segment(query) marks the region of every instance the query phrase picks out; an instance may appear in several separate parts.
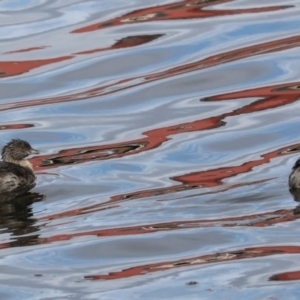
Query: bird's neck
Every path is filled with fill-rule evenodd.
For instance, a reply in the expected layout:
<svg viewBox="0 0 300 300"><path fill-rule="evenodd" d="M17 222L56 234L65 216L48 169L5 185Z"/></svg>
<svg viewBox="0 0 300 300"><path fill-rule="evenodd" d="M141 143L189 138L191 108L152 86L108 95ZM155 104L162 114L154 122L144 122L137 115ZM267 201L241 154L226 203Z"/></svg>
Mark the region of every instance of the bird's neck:
<svg viewBox="0 0 300 300"><path fill-rule="evenodd" d="M12 158L8 157L3 161L13 163L19 165L23 167L31 170L32 171L33 171L33 167L31 163L27 160L26 159L20 160L15 160Z"/></svg>

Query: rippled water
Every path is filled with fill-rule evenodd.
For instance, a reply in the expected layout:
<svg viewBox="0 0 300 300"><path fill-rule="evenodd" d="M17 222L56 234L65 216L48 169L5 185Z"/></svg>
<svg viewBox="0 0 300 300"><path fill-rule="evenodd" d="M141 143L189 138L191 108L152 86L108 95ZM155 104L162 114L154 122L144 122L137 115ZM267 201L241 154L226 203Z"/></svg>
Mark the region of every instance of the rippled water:
<svg viewBox="0 0 300 300"><path fill-rule="evenodd" d="M299 113L300 79L299 49L300 45L300 3L295 0L262 1L238 0L131 1L107 0L98 1L2 0L0 4L0 34L1 52L0 73L1 147L12 138L24 138L43 153L31 159L37 174L37 185L29 194L1 203L0 258L0 299L85 299L121 300L149 299L299 299L300 257L299 207L288 191L287 177L300 151Z"/></svg>

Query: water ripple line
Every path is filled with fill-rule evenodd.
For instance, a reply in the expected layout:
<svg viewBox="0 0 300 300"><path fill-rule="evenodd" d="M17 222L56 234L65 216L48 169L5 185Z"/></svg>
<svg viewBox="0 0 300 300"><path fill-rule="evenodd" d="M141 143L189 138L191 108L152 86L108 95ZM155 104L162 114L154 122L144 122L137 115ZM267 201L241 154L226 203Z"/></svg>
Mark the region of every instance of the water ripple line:
<svg viewBox="0 0 300 300"><path fill-rule="evenodd" d="M154 272L170 270L171 269L207 264L219 263L231 261L237 261L243 259L249 259L261 257L265 257L277 255L294 254L300 254L300 246L270 246L268 247L256 247L248 248L232 251L203 255L196 257L174 261L168 261L164 262L138 266L126 269L116 272L112 272L106 275L91 275L85 276L86 279L93 280L111 280L122 279L134 276L139 276Z"/></svg>
<svg viewBox="0 0 300 300"><path fill-rule="evenodd" d="M179 2L136 10L116 18L97 23L74 30L70 33L84 33L116 26L153 21L157 21L195 19L216 17L233 15L234 14L241 14L258 13L269 12L286 9L294 7L293 5L269 6L256 8L238 9L228 9L224 10L218 9L206 9L210 6L232 2L233 0L187 0Z"/></svg>

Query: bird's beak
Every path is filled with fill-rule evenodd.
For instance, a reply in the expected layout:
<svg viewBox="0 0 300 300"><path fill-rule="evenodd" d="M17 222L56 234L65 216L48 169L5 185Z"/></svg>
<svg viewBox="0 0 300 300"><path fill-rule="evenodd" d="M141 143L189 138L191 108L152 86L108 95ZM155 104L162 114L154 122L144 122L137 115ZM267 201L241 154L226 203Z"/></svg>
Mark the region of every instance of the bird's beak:
<svg viewBox="0 0 300 300"><path fill-rule="evenodd" d="M39 151L35 149L31 149L30 152L32 154L39 154L40 152Z"/></svg>

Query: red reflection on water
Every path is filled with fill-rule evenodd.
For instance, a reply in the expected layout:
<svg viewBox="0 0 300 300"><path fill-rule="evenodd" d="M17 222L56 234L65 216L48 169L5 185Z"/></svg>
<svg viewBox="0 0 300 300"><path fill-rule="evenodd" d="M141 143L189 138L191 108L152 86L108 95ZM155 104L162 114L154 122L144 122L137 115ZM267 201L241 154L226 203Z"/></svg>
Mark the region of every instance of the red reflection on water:
<svg viewBox="0 0 300 300"><path fill-rule="evenodd" d="M6 124L1 125L0 123L0 130L8 130L19 129L23 129L33 127L35 126L32 124L12 124L4 125Z"/></svg>
<svg viewBox="0 0 300 300"><path fill-rule="evenodd" d="M130 141L126 143L119 143L100 146L93 146L68 149L60 151L57 155L52 155L40 156L32 160L37 170L41 168L47 169L72 163L81 163L96 160L103 160L122 157L135 154L157 148L163 143L169 140L170 136L181 133L185 133L213 129L225 125L225 118L264 110L283 106L294 102L299 99L300 94L300 90L296 88L300 83L290 83L248 90L241 92L231 93L209 97L203 100L208 101L215 101L238 98L245 99L251 97L260 99L250 104L230 112L221 114L221 115L191 122L183 123L151 130L141 133L146 137ZM191 178L200 175L197 173L175 177L172 179L185 183L194 183L201 184L205 182L207 187L219 184L220 180L251 170L253 167L269 161L269 159L277 156L277 153L268 153L261 159L247 163L232 170L232 167L226 168L221 168L216 170L201 172L202 177L197 180Z"/></svg>
<svg viewBox="0 0 300 300"><path fill-rule="evenodd" d="M254 8L244 9L228 9L224 10L220 9L207 9L208 6L226 3L227 2L232 2L232 0L204 0L200 1L194 0L187 0L164 5L159 5L133 11L122 16L102 22L101 22L74 30L72 33L82 33L102 29L109 27L144 22L163 20L169 20L192 19L225 16L235 14L255 13L268 12L289 8L294 6L288 5L274 6Z"/></svg>
<svg viewBox="0 0 300 300"><path fill-rule="evenodd" d="M164 35L162 34L155 34L151 35L147 35L131 36L123 38L118 41L110 47L99 49L95 49L87 51L79 52L68 56L58 57L50 59L44 59L28 61L0 61L0 77L6 77L10 76L19 75L34 69L40 67L50 64L56 63L73 58L77 55L84 54L89 54L106 50L112 50L117 49L137 46L146 43L150 42ZM30 104L31 101L25 101L25 105L18 106L15 102L10 108L17 107L28 107L26 106L40 105L39 100L34 101L33 105ZM34 47L26 49L22 49L5 53L5 54L29 51L47 48L46 47ZM56 99L63 99L66 97L59 97ZM63 101L56 101L59 102L65 102ZM76 100L76 98L72 100Z"/></svg>
<svg viewBox="0 0 300 300"><path fill-rule="evenodd" d="M218 65L243 59L256 56L262 54L272 53L294 48L300 46L300 35L294 36L254 45L214 55L198 61L175 67L165 71L160 72L147 76L146 79L149 80L159 79L177 75L204 69Z"/></svg>
<svg viewBox="0 0 300 300"><path fill-rule="evenodd" d="M112 196L108 201L98 204L79 209L79 210L67 211L59 214L60 217L83 213L86 210L94 209L98 207L104 206L112 202L121 202L164 194L180 192L184 190L197 188L218 186L222 184L222 180L240 174L251 171L255 167L270 162L271 159L280 156L290 154L293 148L293 153L300 150L300 144L294 144L276 150L261 156L261 158L253 161L247 162L239 166L235 166L220 168L212 170L197 172L174 177L172 179L179 181L183 184L164 188L145 190L133 193ZM36 157L30 160L34 164L41 158ZM47 219L52 219L58 217L54 215L51 215L43 218Z"/></svg>
<svg viewBox="0 0 300 300"><path fill-rule="evenodd" d="M164 35L165 34L155 34L151 35L147 35L129 36L121 39L111 46L106 48L102 48L90 50L74 53L74 55L89 54L90 54L103 51L125 48L137 46L150 42Z"/></svg>
<svg viewBox="0 0 300 300"><path fill-rule="evenodd" d="M61 57L49 59L34 60L28 61L0 61L0 77L7 77L22 74L39 67L59 62L73 58L73 56L63 56L65 57ZM13 102L11 107L15 107L15 105ZM7 104L3 104L3 106L7 106Z"/></svg>
<svg viewBox="0 0 300 300"><path fill-rule="evenodd" d="M136 235L167 231L179 230L189 228L218 227L239 227L244 226L249 227L265 227L284 222L294 221L300 218L300 213L295 214L295 210L290 209L288 210L283 209L275 211L257 214L234 217L230 217L217 219L204 219L188 221L176 221L161 223L125 227L102 229L50 236L45 238L41 237L38 234L23 236L12 237L13 241L4 243L0 243L0 249L7 248L32 245L53 243L61 241L65 241L80 237L89 236L106 237L119 236ZM72 210L40 218L39 221L58 219L64 217L84 214L107 209L112 209L119 206L109 206L102 208L97 208L97 204L83 209ZM23 213L22 223L29 225L27 232L25 224L21 229L15 228L20 219L16 217L18 212L17 210L14 223L12 220L12 216L10 216L10 222L15 233L14 235L17 235L38 231L40 227L34 224L39 220L31 219L25 219ZM69 222L63 222L63 223L47 226L50 227L58 226ZM7 219L6 213L2 215L3 220ZM19 234L16 233L18 229Z"/></svg>
<svg viewBox="0 0 300 300"><path fill-rule="evenodd" d="M204 171L187 174L173 177L174 180L179 181L185 184L193 184L200 183L207 187L211 187L220 185L224 179L228 178L251 171L253 168L270 162L271 159L283 154L281 153L290 147L286 147L279 150L274 151L261 156L261 158L256 160L250 161L238 166L233 166L220 168L213 170ZM295 145L299 147L299 144Z"/></svg>
<svg viewBox="0 0 300 300"><path fill-rule="evenodd" d="M151 225L147 224L136 226L122 227L80 232L68 234L63 234L37 239L36 243L50 243L65 240L69 240L78 237L95 235L99 237L118 236L122 236L153 233L160 231L171 231L189 228L218 227L266 227L285 222L293 221L300 218L300 214L295 214L293 209L286 210L286 209L258 214L249 215L216 219L204 219L188 221L176 221L152 224ZM41 221L45 220L58 219L62 217L82 214L87 213L94 212L97 210L85 209L85 211L79 209L70 211L69 210L68 215L62 213L54 214L46 217L40 218ZM112 206L104 208L105 209L111 209L119 206ZM96 211L103 210L104 209L102 208Z"/></svg>
<svg viewBox="0 0 300 300"><path fill-rule="evenodd" d="M0 105L0 110L10 110L16 108L28 107L33 106L74 101L79 101L83 100L115 93L145 84L157 80L164 78L169 78L173 76L211 67L233 61L250 57L264 53L278 52L283 50L295 48L300 46L300 36L296 36L270 42L259 44L252 46L215 55L199 61L172 68L168 70L151 74L147 76L139 76L123 79L115 83L105 85L85 91L63 96L53 97L36 100L29 100L20 102L8 103L4 105ZM139 82L141 78L143 82L136 83L137 79ZM101 51L98 49L93 49L92 51ZM1 61L0 63L0 76L1 74ZM124 86L125 82L129 85ZM294 83L295 86L300 83Z"/></svg>
<svg viewBox="0 0 300 300"><path fill-rule="evenodd" d="M36 222L41 221L57 219L73 216L93 213L109 209L119 208L119 205L104 205L108 203L97 204L50 215L43 217L38 220L32 218L31 208L26 205L33 203L32 198L36 201L41 201L43 196L36 193L29 193L27 198L23 199L21 195L19 203L15 201L7 202L7 198L2 198L5 202L2 203L0 214L1 214L1 228L5 227L13 232L13 241L0 244L0 248L7 248L32 245L52 243L60 241L64 241L79 237L88 236L108 237L115 236L121 236L145 234L163 231L168 231L179 230L189 228L218 227L265 227L284 222L294 221L300 218L299 209L299 205L294 209L284 209L256 214L233 217L229 217L216 219L184 220L176 221L125 227L101 229L50 236L46 238L41 237L37 234L24 236L18 236L21 235L39 231L39 227L45 227L45 225L37 225ZM60 223L46 225L46 227L53 227L74 222L64 220ZM31 202L26 201L28 197ZM252 184L258 183L254 181Z"/></svg>
<svg viewBox="0 0 300 300"><path fill-rule="evenodd" d="M97 205L93 205L82 208L75 209L59 213L50 215L40 218L40 220L49 220L58 219L60 218L74 216L87 214L93 212L105 210L110 209L116 208L120 207L118 205L110 206L103 207L99 208L99 204ZM93 209L96 208L97 206L97 209Z"/></svg>
<svg viewBox="0 0 300 300"><path fill-rule="evenodd" d="M236 92L231 92L205 98L203 101L220 101L237 99L258 98L263 98L263 99L250 104L252 109L253 109L253 106L257 106L254 109L258 111L273 108L290 103L298 100L300 95L300 82L293 82L295 83L279 84L281 85L270 86L242 91ZM247 110L248 105L242 111L246 109ZM241 111L241 109L238 110Z"/></svg>
<svg viewBox="0 0 300 300"><path fill-rule="evenodd" d="M168 270L176 268L207 264L239 260L259 257L263 257L275 255L286 254L300 254L300 247L296 246L272 246L268 247L259 247L247 248L240 250L204 255L188 259L184 259L176 261L169 261L133 267L121 271L109 273L108 275L96 275L86 276L85 279L96 280L108 280L126 278L139 275L143 275L149 273L160 271Z"/></svg>
<svg viewBox="0 0 300 300"><path fill-rule="evenodd" d="M270 281L285 281L296 280L300 280L300 271L291 271L293 272L288 272L277 274L274 275L269 278Z"/></svg>
<svg viewBox="0 0 300 300"><path fill-rule="evenodd" d="M263 98L246 106L228 113L225 113L219 116L193 122L175 125L167 127L156 129L143 133L147 137L125 143L120 143L101 146L95 146L62 150L56 156L50 155L36 157L31 160L36 170L43 168L47 169L72 163L81 163L96 160L105 160L134 154L156 148L169 139L169 135L200 130L204 130L219 127L225 123L221 119L231 116L238 115L242 113L249 113L282 106L296 101L299 97L298 83L287 84L249 90L241 92L215 96L205 99L207 101L213 101L229 99L236 97L242 98L251 97ZM128 201L132 199L149 197L163 194L179 192L183 190L217 186L222 185L222 181L227 178L251 171L253 168L270 162L271 159L281 155L288 155L292 148L294 152L299 150L300 144L293 144L262 155L261 157L255 160L243 163L242 165L219 168L211 170L206 170L173 177L172 179L181 182L181 184L163 188L139 191L135 193L116 195L106 202L96 205L96 207L105 205L110 202L123 201ZM77 211L78 215L86 209L84 207L81 211ZM64 212L63 215L67 216L71 212ZM96 209L93 205L91 208Z"/></svg>
<svg viewBox="0 0 300 300"><path fill-rule="evenodd" d="M44 49L50 46L42 46L40 47L33 47L25 49L23 49L12 51L6 52L2 54L5 54L19 53L24 52L29 52L31 51Z"/></svg>

